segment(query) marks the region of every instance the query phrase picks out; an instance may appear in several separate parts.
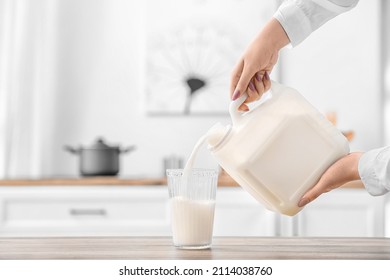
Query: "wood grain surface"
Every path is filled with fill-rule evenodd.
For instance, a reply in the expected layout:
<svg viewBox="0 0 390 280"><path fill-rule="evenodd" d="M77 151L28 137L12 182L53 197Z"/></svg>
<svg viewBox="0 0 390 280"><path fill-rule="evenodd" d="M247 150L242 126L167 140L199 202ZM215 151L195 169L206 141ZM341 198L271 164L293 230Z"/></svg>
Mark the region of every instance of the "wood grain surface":
<svg viewBox="0 0 390 280"><path fill-rule="evenodd" d="M390 259L390 238L313 238L293 237L289 238L281 237L214 237L212 249L196 250L186 250L175 248L170 237L52 237L48 238L42 237L27 238L15 237L13 238L0 238L0 259L121 259L144 260L169 259L182 259L186 260L193 259L207 260L212 259L252 260L257 259L335 259L361 259L365 260L376 259Z"/></svg>

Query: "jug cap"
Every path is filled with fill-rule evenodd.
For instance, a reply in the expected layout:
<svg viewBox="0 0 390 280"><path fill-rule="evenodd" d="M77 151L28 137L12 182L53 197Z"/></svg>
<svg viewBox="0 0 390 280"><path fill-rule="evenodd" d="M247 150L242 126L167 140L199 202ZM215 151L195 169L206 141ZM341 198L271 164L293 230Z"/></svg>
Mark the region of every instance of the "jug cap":
<svg viewBox="0 0 390 280"><path fill-rule="evenodd" d="M208 149L211 150L216 148L219 144L223 142L223 141L228 135L231 130L231 125L227 125L225 126L218 122L208 130L207 134Z"/></svg>

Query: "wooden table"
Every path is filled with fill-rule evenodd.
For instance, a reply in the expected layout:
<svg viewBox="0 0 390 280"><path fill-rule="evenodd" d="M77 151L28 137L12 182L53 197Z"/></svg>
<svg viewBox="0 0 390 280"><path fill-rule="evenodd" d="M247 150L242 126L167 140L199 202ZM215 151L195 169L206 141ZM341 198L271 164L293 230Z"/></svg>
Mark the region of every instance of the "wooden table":
<svg viewBox="0 0 390 280"><path fill-rule="evenodd" d="M390 259L390 238L313 238L293 237L289 238L281 237L215 237L213 241L213 248L204 250L182 250L174 247L170 237L62 237L6 238L2 237L0 241L0 259L21 259L25 260L36 259L106 259L151 260L165 260L180 259L187 260L207 260L211 259L218 260L243 260L268 259L272 260L287 259L305 260L310 259L356 259L368 260L373 259Z"/></svg>

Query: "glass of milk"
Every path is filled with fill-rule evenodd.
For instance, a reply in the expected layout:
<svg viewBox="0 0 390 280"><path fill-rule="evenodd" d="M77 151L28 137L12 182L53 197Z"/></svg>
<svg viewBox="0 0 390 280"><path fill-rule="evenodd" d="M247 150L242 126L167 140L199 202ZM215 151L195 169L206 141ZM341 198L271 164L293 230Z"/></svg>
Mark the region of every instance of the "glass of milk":
<svg viewBox="0 0 390 280"><path fill-rule="evenodd" d="M182 249L203 249L211 247L212 241L216 193L217 187L218 174L217 170L209 169L167 169L168 186L170 202L171 220L173 240L174 245Z"/></svg>

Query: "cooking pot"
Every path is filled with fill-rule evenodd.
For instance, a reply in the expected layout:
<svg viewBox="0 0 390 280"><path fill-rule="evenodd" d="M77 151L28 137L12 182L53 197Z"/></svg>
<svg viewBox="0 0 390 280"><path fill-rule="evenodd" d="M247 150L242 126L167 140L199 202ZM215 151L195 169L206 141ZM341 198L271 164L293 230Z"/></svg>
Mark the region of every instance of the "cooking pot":
<svg viewBox="0 0 390 280"><path fill-rule="evenodd" d="M135 146L131 146L123 149L118 146L111 146L106 143L102 138L98 138L91 146L87 147L83 147L75 148L68 145L64 146L64 149L72 153L80 156L79 162L79 166L80 174L84 176L112 176L117 175L119 171L120 165L119 155L122 154L127 153L135 149Z"/></svg>

